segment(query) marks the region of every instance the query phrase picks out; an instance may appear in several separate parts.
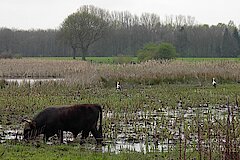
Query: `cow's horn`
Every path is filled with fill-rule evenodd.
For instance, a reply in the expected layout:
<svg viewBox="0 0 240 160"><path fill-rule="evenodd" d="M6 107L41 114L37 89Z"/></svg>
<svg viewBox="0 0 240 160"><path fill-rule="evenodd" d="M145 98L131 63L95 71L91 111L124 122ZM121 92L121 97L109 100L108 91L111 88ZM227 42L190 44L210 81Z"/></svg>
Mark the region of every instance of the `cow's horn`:
<svg viewBox="0 0 240 160"><path fill-rule="evenodd" d="M23 119L24 123L25 122L31 123L32 121L27 119Z"/></svg>

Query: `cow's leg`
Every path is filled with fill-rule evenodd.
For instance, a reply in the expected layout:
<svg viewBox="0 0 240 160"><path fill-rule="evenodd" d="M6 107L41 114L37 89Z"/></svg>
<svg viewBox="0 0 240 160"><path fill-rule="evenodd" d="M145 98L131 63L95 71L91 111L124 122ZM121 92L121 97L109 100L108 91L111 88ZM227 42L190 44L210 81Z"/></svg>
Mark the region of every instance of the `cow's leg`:
<svg viewBox="0 0 240 160"><path fill-rule="evenodd" d="M101 134L97 129L95 125L91 130L91 132L96 140L97 142L97 144L102 144L103 139Z"/></svg>
<svg viewBox="0 0 240 160"><path fill-rule="evenodd" d="M78 132L72 132L74 140L75 138L76 140L76 138L78 134Z"/></svg>
<svg viewBox="0 0 240 160"><path fill-rule="evenodd" d="M78 133L76 132L72 132L73 136L73 141L71 142L75 143L76 141L76 140Z"/></svg>
<svg viewBox="0 0 240 160"><path fill-rule="evenodd" d="M85 139L89 136L89 130L83 130L82 132L82 136L80 140L80 144L81 144L85 143Z"/></svg>
<svg viewBox="0 0 240 160"><path fill-rule="evenodd" d="M76 143L77 141L77 137L79 133L80 132L77 132L73 133L73 142Z"/></svg>
<svg viewBox="0 0 240 160"><path fill-rule="evenodd" d="M52 131L45 132L45 133L43 138L45 143L48 141L49 137L55 136L54 135L58 132L56 131L50 130Z"/></svg>
<svg viewBox="0 0 240 160"><path fill-rule="evenodd" d="M48 141L48 140L50 136L46 133L45 133L43 137L44 144L45 143Z"/></svg>
<svg viewBox="0 0 240 160"><path fill-rule="evenodd" d="M58 130L58 134L57 134L61 145L62 142L63 144L63 130Z"/></svg>
<svg viewBox="0 0 240 160"><path fill-rule="evenodd" d="M43 141L45 143L46 143L48 139L46 135L47 134L44 134Z"/></svg>

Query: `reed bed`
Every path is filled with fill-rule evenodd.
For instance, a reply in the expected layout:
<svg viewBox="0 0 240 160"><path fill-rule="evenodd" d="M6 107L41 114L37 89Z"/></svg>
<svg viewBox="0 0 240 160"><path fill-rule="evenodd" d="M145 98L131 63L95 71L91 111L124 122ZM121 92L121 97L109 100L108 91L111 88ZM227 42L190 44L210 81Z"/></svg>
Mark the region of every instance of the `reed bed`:
<svg viewBox="0 0 240 160"><path fill-rule="evenodd" d="M64 60L52 60L30 59L12 59L10 60L0 59L0 77L3 78L64 78L69 83L77 83L86 86L105 84L110 84L116 81L124 81L133 83L144 84L177 83L175 82L186 83L196 83L202 85L204 82L209 81L214 77L221 82L240 82L240 62L228 60L224 61L200 61L192 62L176 60L168 61L150 61L138 64L126 64L120 65L91 63L78 60L74 61Z"/></svg>

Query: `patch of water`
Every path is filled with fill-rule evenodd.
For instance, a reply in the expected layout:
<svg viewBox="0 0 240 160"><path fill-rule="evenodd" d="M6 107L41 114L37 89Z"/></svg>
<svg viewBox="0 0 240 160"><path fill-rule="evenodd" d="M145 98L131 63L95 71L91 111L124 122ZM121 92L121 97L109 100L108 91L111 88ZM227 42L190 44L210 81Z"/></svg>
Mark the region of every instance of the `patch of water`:
<svg viewBox="0 0 240 160"><path fill-rule="evenodd" d="M3 130L3 128L0 128L0 143L4 143L8 140L15 140L13 139L17 140L21 140L23 138L22 133L22 131L18 129L14 130L15 129L7 129Z"/></svg>
<svg viewBox="0 0 240 160"><path fill-rule="evenodd" d="M36 82L42 82L57 81L62 81L65 79L61 78L50 78L40 79L36 79L26 78L22 79L18 78L20 79L3 79L7 82L13 82L18 84L19 85L26 83L30 83L28 84L32 85Z"/></svg>
<svg viewBox="0 0 240 160"><path fill-rule="evenodd" d="M215 119L223 119L227 115L228 111L226 106L217 107L212 107L180 109L163 109L160 111L145 112L123 113L107 112L103 113L104 121L104 144L107 144L101 148L102 152L111 152L118 153L122 151L133 151L147 153L155 150L162 151L166 151L170 148L178 143L180 139L184 139L185 138L183 133L186 128L193 132L189 136L189 143L197 142L197 138L198 138L196 130L193 128L196 128L196 117L200 114L201 120L205 119L210 115L215 118L211 118L213 124L215 123ZM0 125L0 142L3 143L7 140L13 140L15 139L22 140L22 128L19 126L8 127ZM79 143L80 135L78 136L76 141L74 140L71 132L64 132L64 144L73 143ZM56 136L55 136L48 142L49 146L54 144L59 143ZM238 114L238 111L234 110L233 114ZM184 120L184 125L181 124L180 120ZM121 121L116 121L117 116ZM92 135L90 133L90 139L93 139ZM106 123L107 121L112 123ZM203 125L201 121L200 125ZM42 142L42 137L40 139Z"/></svg>
<svg viewBox="0 0 240 160"><path fill-rule="evenodd" d="M139 143L131 143L122 141L118 141L114 143L110 143L102 147L102 152L106 152L119 153L122 151L132 151L145 153L150 152L156 150L163 149L165 152L167 149L167 145L156 145L152 143L149 143L147 144L143 142Z"/></svg>

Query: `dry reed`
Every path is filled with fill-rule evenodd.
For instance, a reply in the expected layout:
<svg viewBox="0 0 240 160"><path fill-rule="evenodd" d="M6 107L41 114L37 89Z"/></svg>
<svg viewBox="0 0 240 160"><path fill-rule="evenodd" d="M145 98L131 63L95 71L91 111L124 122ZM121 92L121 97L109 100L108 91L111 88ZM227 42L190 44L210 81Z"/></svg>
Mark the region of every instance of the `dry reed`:
<svg viewBox="0 0 240 160"><path fill-rule="evenodd" d="M222 81L229 81L240 82L240 63L235 61L205 61L191 62L175 60L171 61L150 61L138 64L124 64L120 65L104 64L99 64L81 61L57 60L50 60L30 59L24 58L26 59L0 59L0 77L3 78L65 78L68 82L84 84L85 85L93 85L101 83L103 81L109 82L118 80L133 81L139 83L155 83L177 81L183 82L194 81L201 83L205 81L210 81L214 77Z"/></svg>

